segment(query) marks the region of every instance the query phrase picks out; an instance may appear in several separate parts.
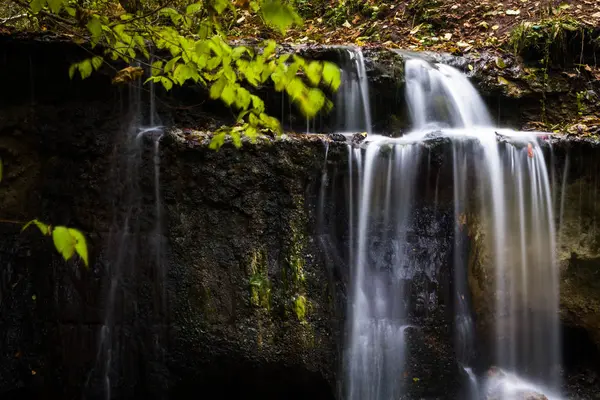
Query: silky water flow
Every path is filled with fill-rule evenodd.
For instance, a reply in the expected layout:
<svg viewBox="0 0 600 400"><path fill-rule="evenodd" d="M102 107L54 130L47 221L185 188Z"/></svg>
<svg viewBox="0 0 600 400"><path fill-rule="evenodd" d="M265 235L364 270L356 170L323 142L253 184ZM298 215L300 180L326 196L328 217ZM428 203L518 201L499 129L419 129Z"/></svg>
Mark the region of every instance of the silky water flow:
<svg viewBox="0 0 600 400"><path fill-rule="evenodd" d="M123 135L117 139L112 180L115 184L112 224L105 250L105 281L104 322L100 329L98 349L95 367L90 371L85 387L85 398L102 398L108 400L116 396L131 396L123 386L124 382L140 381L141 377L136 375L138 362L150 363L148 369L159 369L162 363L167 310L165 284L166 278L165 245L162 229L162 206L160 190L160 140L163 135L163 127L158 125L153 84L147 92L140 82L130 84L127 107L128 121L124 126ZM141 186L144 178L153 183L155 200L152 207L143 204ZM151 296L154 305L148 310L142 310L138 304L138 296ZM145 176L146 164L153 164L151 176ZM148 387L158 383L147 382Z"/></svg>
<svg viewBox="0 0 600 400"><path fill-rule="evenodd" d="M420 328L413 325L409 316L407 284L420 271L435 279L433 260L411 255L415 223L417 186L422 173L425 142L434 136L444 138L452 145L454 232L454 334L456 359L465 371L468 398L475 399L492 394L497 398L511 400L525 389L543 393L551 399L559 398L560 345L558 311L558 268L555 257L555 230L550 179L539 134L495 128L482 99L463 73L447 65L431 63L417 57L406 60L406 96L413 127L411 132L397 139L371 134L360 146L349 146L347 207L348 211L349 295L347 336L344 357L344 397L353 400L383 400L400 398L406 391L400 378L405 366L407 330ZM487 380L479 379L473 371L475 337L467 279L463 232L472 224L482 231L492 265L483 266L493 271L495 290L494 319L494 371ZM340 89L345 95L339 113L355 129L357 115L370 113L367 102L357 94L369 95L365 72L357 72L358 81L344 80ZM357 66L356 71L364 71L363 57L356 57ZM439 249L428 248L430 255ZM363 130L370 132L370 122Z"/></svg>

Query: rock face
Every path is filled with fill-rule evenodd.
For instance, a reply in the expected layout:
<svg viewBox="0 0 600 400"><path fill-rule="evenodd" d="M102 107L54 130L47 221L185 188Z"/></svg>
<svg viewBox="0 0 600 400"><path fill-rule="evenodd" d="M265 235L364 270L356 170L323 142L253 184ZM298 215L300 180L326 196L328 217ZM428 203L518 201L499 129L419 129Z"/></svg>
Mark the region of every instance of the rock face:
<svg viewBox="0 0 600 400"><path fill-rule="evenodd" d="M2 206L4 217L24 222L34 218L83 230L89 241L91 266L88 271L78 261L64 262L55 252L50 241L33 229L19 235L20 224L1 224L3 269L0 273L0 298L2 355L0 359L0 393L2 398L102 398L108 384L113 398L197 397L197 393L217 391L224 397L330 399L337 395L342 368L348 271L341 243L328 244L317 212L327 146L329 163L342 177L346 173L347 145L322 136L291 135L278 140L263 138L238 150L227 144L219 152L209 149L207 137L196 131L167 131L157 147L152 129L143 135L131 127L148 122L146 98L127 88L111 87L108 76L96 75L83 82L68 81L68 65L83 56L65 42L12 41L4 38L0 45L5 90L0 111L0 154L4 164ZM447 292L451 266L445 264L434 282L420 275L409 284L415 321L424 323L422 329L409 331L409 367L402 378L408 382L411 396L453 399L458 373L452 351L451 316ZM162 124L212 127L215 121L202 112L180 111L172 98L162 97L156 106ZM342 230L347 220L334 198L325 208L332 209ZM160 184L157 198L156 178Z"/></svg>
<svg viewBox="0 0 600 400"><path fill-rule="evenodd" d="M160 145L160 208L155 207L154 142L148 137L136 143L129 128L133 118L130 93L111 86L102 75L71 85L67 79L45 80L45 76L65 77L71 54L61 44L3 43L3 70L15 80L31 73L31 95L23 95L23 88L8 81L0 115L0 147L4 168L3 216L20 222L35 218L80 229L89 237L91 267L88 271L77 261L66 263L56 255L51 243L34 230L19 234L20 225L3 224L2 262L0 285L1 328L0 391L2 398L44 397L95 398L109 377L114 398L155 398L169 394L184 398L214 388L224 395L269 398L334 398L343 311L339 306L339 284L333 281L314 238L316 191L324 158L324 137L313 136L245 146L239 151L227 146L217 152L167 134ZM177 112L158 107L163 120L178 119ZM156 254L157 240L165 244L163 254ZM156 235L156 220L161 221L163 237Z"/></svg>

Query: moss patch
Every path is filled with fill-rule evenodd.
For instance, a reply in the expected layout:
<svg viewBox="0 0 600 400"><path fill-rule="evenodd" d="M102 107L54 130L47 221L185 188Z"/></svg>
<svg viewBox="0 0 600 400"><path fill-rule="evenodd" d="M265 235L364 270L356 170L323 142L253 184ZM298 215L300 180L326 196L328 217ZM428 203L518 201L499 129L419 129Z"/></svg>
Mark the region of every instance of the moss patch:
<svg viewBox="0 0 600 400"><path fill-rule="evenodd" d="M271 307L271 284L268 276L267 255L265 250L257 250L252 253L249 268L250 277L249 279L251 303L255 306L264 308L268 311Z"/></svg>

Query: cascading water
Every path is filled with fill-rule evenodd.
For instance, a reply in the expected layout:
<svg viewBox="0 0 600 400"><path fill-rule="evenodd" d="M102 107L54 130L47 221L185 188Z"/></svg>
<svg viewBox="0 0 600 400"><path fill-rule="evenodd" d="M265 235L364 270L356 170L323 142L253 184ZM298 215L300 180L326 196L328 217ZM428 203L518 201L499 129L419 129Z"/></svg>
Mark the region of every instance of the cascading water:
<svg viewBox="0 0 600 400"><path fill-rule="evenodd" d="M337 122L337 131L341 133L349 133L366 132L370 135L372 127L368 83L364 57L361 49L354 47L341 48L343 59L343 64L349 67L342 69L342 82L336 94Z"/></svg>
<svg viewBox="0 0 600 400"><path fill-rule="evenodd" d="M134 381L138 379L135 375L139 368L135 367L140 361L157 365L162 358L161 342L164 338L166 307L164 246L161 218L160 175L160 140L163 135L162 127L156 125L156 117L153 86L150 90L148 110L143 108L141 83L131 84L129 92L130 121L121 140L123 145L115 148L117 154L113 180L115 188L113 223L109 235L106 253L108 285L104 306L105 317L100 332L96 367L89 373L86 393L93 398L113 398L114 387L120 387L123 381ZM141 188L146 157L146 147L143 142L152 141L150 160L154 167L152 180L155 197L154 205L150 208L143 203ZM145 293L154 300L153 310L140 310L137 299ZM130 351L132 345L137 351Z"/></svg>
<svg viewBox="0 0 600 400"><path fill-rule="evenodd" d="M485 389L498 398L512 400L516 392L529 387L553 396L558 392L560 359L558 308L558 271L553 252L555 245L555 230L550 180L541 146L535 134L495 129L484 103L465 75L450 66L430 63L420 59L409 59L405 65L407 98L414 131L396 140L371 134L361 149L350 152L349 233L351 287L348 337L346 351L346 397L350 399L393 399L405 394L401 381L406 349L405 332L409 324L407 283L415 271L431 269L434 262L411 256L417 196L415 182L419 172L422 144L433 133L451 140L453 157L454 219L453 281L455 344L457 361L463 366L469 388L464 398L478 399L482 393L477 379L470 366L474 359L474 324L472 319L464 244L464 231L474 224L484 231L495 274L495 312L495 365L505 372L494 374ZM430 247L428 253L441 252ZM355 111L360 103L354 100Z"/></svg>

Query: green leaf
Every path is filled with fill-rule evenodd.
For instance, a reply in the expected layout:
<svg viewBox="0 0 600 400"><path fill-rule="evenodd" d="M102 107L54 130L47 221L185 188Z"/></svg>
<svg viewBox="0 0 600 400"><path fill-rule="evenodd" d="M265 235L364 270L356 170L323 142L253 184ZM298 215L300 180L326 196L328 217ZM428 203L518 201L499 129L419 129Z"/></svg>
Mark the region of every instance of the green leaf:
<svg viewBox="0 0 600 400"><path fill-rule="evenodd" d="M198 75L196 70L188 64L179 64L173 73L173 80L181 85L186 81L193 78Z"/></svg>
<svg viewBox="0 0 600 400"><path fill-rule="evenodd" d="M236 89L235 85L229 84L227 84L224 88L221 94L221 98L228 106L232 104L235 100L236 96Z"/></svg>
<svg viewBox="0 0 600 400"><path fill-rule="evenodd" d="M237 95L235 100L236 104L237 107L241 109L246 109L250 106L251 100L251 93L247 90L244 88L240 87L237 91Z"/></svg>
<svg viewBox="0 0 600 400"><path fill-rule="evenodd" d="M265 108L265 107L264 103L262 99L255 95L251 95L252 105L253 108L259 113L260 113L264 112Z"/></svg>
<svg viewBox="0 0 600 400"><path fill-rule="evenodd" d="M42 10L43 6L46 4L46 0L32 0L30 3L30 7L33 13L37 13Z"/></svg>
<svg viewBox="0 0 600 400"><path fill-rule="evenodd" d="M214 83L213 84L210 89L210 98L212 99L216 99L220 97L227 83L227 79L226 78L222 76Z"/></svg>
<svg viewBox="0 0 600 400"><path fill-rule="evenodd" d="M255 142L258 135L258 131L257 130L254 126L247 126L245 132L244 132L246 136L250 138L252 142Z"/></svg>
<svg viewBox="0 0 600 400"><path fill-rule="evenodd" d="M78 68L80 73L81 79L85 79L91 75L93 71L93 67L92 64L91 59L86 59L78 64Z"/></svg>
<svg viewBox="0 0 600 400"><path fill-rule="evenodd" d="M236 148L240 148L242 145L241 136L239 132L232 131L230 134L230 136L234 145Z"/></svg>
<svg viewBox="0 0 600 400"><path fill-rule="evenodd" d="M102 24L98 16L94 15L89 21L86 26L86 27L92 36L92 40L93 42L97 42L101 36L102 34Z"/></svg>
<svg viewBox="0 0 600 400"><path fill-rule="evenodd" d="M224 143L225 139L225 132L221 132L214 135L209 145L209 148L214 150L218 150Z"/></svg>
<svg viewBox="0 0 600 400"><path fill-rule="evenodd" d="M172 71L174 67L176 62L180 60L182 58L179 56L173 58L166 63L164 68L164 72L167 73Z"/></svg>
<svg viewBox="0 0 600 400"><path fill-rule="evenodd" d="M341 73L339 68L334 64L330 62L323 62L322 78L324 83L330 87L333 91L337 91L341 83Z"/></svg>
<svg viewBox="0 0 600 400"><path fill-rule="evenodd" d="M92 65L94 69L94 70L98 70L102 65L104 61L103 57L99 56L96 56L91 59L91 61Z"/></svg>
<svg viewBox="0 0 600 400"><path fill-rule="evenodd" d="M305 72L308 79L311 84L315 86L319 84L321 80L321 76L323 68L323 64L317 61L311 61L305 69Z"/></svg>
<svg viewBox="0 0 600 400"><path fill-rule="evenodd" d="M34 219L25 224L22 228L21 231L22 232L26 229L31 225L33 224L38 227L38 228L43 235L46 236L50 234L50 227L36 219Z"/></svg>
<svg viewBox="0 0 600 400"><path fill-rule="evenodd" d="M169 78L162 76L160 77L160 81L165 89L166 90L168 91L172 88L173 84L173 83Z"/></svg>
<svg viewBox="0 0 600 400"><path fill-rule="evenodd" d="M230 4L229 0L213 0L212 2L212 6L218 14L221 14Z"/></svg>
<svg viewBox="0 0 600 400"><path fill-rule="evenodd" d="M64 2L64 0L47 0L47 3L49 8L51 12L56 14L60 12L61 9Z"/></svg>
<svg viewBox="0 0 600 400"><path fill-rule="evenodd" d="M192 15L197 13L202 10L203 7L202 3L195 3L188 5L186 9L186 14L188 15Z"/></svg>
<svg viewBox="0 0 600 400"><path fill-rule="evenodd" d="M83 261L86 267L89 267L88 258L88 252L87 247L86 240L83 234L79 231L75 229L71 228L67 228L68 232L75 241L75 251Z"/></svg>
<svg viewBox="0 0 600 400"><path fill-rule="evenodd" d="M247 47L243 46L237 46L232 50L231 57L234 60L238 60L244 53L248 53L251 57L252 54L250 50Z"/></svg>
<svg viewBox="0 0 600 400"><path fill-rule="evenodd" d="M160 74L162 71L163 66L163 62L161 61L157 61L153 63L152 62L151 71L151 75L155 76L156 75Z"/></svg>
<svg viewBox="0 0 600 400"><path fill-rule="evenodd" d="M61 226L56 226L52 231L52 236L54 245L58 252L62 255L65 260L69 260L73 255L75 251L76 240L71 235L67 227Z"/></svg>
<svg viewBox="0 0 600 400"><path fill-rule="evenodd" d="M290 5L284 4L279 0L267 0L262 4L261 9L265 21L273 25L283 34L293 24L301 25L302 21L300 17Z"/></svg>
<svg viewBox="0 0 600 400"><path fill-rule="evenodd" d="M269 40L265 41L265 49L264 47L263 52L261 55L264 59L266 59L274 53L276 49L276 42L273 40Z"/></svg>
<svg viewBox="0 0 600 400"><path fill-rule="evenodd" d="M503 69L507 66L506 65L504 61L501 57L496 57L495 61L496 65L498 68Z"/></svg>

